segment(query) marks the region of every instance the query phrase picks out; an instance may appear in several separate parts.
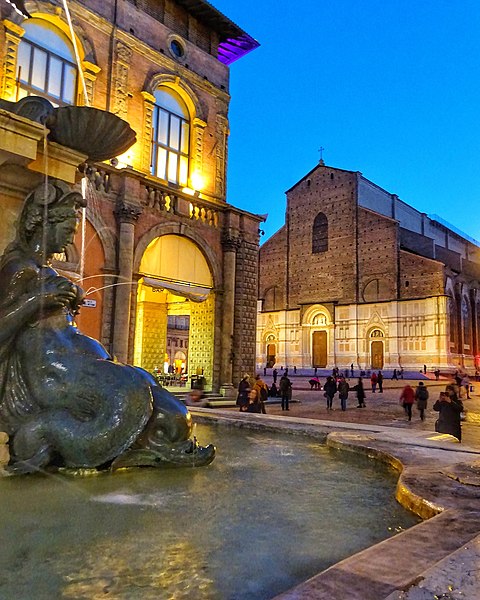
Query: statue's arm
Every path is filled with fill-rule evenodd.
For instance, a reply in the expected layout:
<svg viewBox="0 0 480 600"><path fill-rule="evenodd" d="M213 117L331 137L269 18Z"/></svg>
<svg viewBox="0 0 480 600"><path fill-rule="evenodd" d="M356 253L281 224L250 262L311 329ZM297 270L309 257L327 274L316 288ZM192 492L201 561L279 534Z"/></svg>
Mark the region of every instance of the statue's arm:
<svg viewBox="0 0 480 600"><path fill-rule="evenodd" d="M62 278L54 277L41 281L35 268L23 265L9 265L9 268L3 270L0 274L0 288L2 292L0 296L0 344L6 343L16 332L34 319L38 317L41 309L50 311L70 304L76 298L76 293L72 286L67 286Z"/></svg>

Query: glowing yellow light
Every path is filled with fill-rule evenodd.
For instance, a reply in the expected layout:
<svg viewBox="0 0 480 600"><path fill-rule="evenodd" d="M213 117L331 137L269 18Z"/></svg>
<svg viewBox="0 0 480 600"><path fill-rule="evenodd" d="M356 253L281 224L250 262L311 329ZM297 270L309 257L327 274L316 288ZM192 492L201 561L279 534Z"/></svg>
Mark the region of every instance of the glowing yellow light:
<svg viewBox="0 0 480 600"><path fill-rule="evenodd" d="M191 182L191 186L195 191L199 191L203 189L205 186L205 180L203 176L199 173L198 172L194 172L191 176L190 180Z"/></svg>
<svg viewBox="0 0 480 600"><path fill-rule="evenodd" d="M184 187L182 190L185 194L193 196L194 195L195 191L194 189L188 187Z"/></svg>

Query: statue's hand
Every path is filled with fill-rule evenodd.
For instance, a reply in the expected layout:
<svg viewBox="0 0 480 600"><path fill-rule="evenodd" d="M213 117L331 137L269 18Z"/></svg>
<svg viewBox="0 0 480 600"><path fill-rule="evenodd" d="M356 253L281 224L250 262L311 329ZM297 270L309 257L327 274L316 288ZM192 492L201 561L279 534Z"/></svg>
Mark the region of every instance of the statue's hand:
<svg viewBox="0 0 480 600"><path fill-rule="evenodd" d="M75 303L77 296L77 286L72 282L66 278L55 276L56 277L47 278L42 285L40 295L43 302L44 306L51 308L65 307Z"/></svg>

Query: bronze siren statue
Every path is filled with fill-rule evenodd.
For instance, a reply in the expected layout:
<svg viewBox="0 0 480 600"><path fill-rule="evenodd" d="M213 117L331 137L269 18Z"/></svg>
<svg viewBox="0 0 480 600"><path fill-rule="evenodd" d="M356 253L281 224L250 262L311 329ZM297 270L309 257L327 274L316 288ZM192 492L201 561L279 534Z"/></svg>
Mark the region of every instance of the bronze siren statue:
<svg viewBox="0 0 480 600"><path fill-rule="evenodd" d="M215 454L214 446L201 447L189 439L192 427L190 412L174 396L159 386L151 375L142 369L116 362L99 342L81 333L74 323L74 316L80 309L84 294L80 287L53 269L50 258L56 253L63 252L72 241L78 224L78 209L85 204L81 195L71 191L65 182L51 180L46 184L42 184L27 196L19 221L16 239L8 246L0 260L0 430L10 435L10 471L22 473L34 472L51 465L78 468L117 468L127 466L198 466L211 463Z"/></svg>

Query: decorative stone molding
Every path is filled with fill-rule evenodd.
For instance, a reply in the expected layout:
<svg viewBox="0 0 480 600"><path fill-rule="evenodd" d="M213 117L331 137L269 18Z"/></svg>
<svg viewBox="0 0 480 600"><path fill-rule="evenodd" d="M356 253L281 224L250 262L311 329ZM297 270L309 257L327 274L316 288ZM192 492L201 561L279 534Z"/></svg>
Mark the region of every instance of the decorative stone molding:
<svg viewBox="0 0 480 600"><path fill-rule="evenodd" d="M116 217L119 223L126 223L135 224L142 212L142 208L140 206L136 206L125 202L116 206L114 212Z"/></svg>
<svg viewBox="0 0 480 600"><path fill-rule="evenodd" d="M203 142L204 134L207 123L201 119L195 117L192 122L192 150L193 172L201 175L203 168Z"/></svg>
<svg viewBox="0 0 480 600"><path fill-rule="evenodd" d="M121 118L126 120L128 113L128 76L132 54L132 49L122 42L117 39L115 50L115 66L112 84L114 102L112 112Z"/></svg>
<svg viewBox="0 0 480 600"><path fill-rule="evenodd" d="M239 238L231 235L229 234L225 234L222 238L222 245L224 249L225 252L236 252L236 251L239 247L241 242Z"/></svg>
<svg viewBox="0 0 480 600"><path fill-rule="evenodd" d="M17 61L18 45L25 31L22 27L6 19L2 21L5 28L6 45L3 72L3 78L1 92L2 98L12 101L16 100L17 85L16 81L17 77Z"/></svg>
<svg viewBox="0 0 480 600"><path fill-rule="evenodd" d="M82 63L82 68L84 76L88 100L90 105L94 105L94 85L99 72L101 71L101 68L95 64L91 62L84 60Z"/></svg>
<svg viewBox="0 0 480 600"><path fill-rule="evenodd" d="M150 173L151 163L151 143L153 132L153 113L155 102L155 96L149 92L144 90L141 93L144 99L143 133L142 161L141 168L143 172Z"/></svg>
<svg viewBox="0 0 480 600"><path fill-rule="evenodd" d="M227 117L217 114L216 121L216 163L215 186L215 194L225 200L226 194L226 175L227 153L227 138L229 130Z"/></svg>

